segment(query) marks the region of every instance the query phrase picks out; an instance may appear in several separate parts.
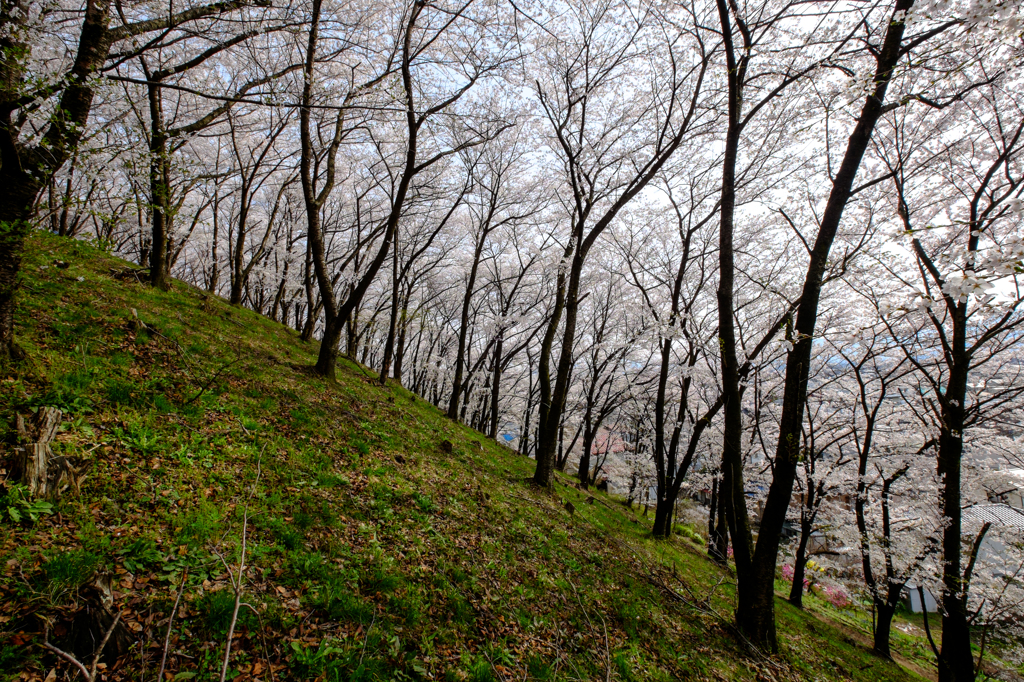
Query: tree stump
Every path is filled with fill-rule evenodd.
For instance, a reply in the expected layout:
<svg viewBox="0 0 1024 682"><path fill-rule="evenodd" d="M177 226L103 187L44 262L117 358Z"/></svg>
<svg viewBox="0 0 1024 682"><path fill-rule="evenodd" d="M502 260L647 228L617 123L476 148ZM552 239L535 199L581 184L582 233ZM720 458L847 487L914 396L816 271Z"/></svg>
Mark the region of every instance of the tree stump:
<svg viewBox="0 0 1024 682"><path fill-rule="evenodd" d="M99 575L88 585L81 590L80 596L83 602L75 614L70 627L67 639L70 650L81 660L91 660L107 632L114 626L110 637L100 656L100 660L111 664L129 651L133 642L133 635L122 621L113 626L118 611L113 598L113 581L110 575Z"/></svg>
<svg viewBox="0 0 1024 682"><path fill-rule="evenodd" d="M16 419L16 427L19 440L21 444L19 461L20 477L33 497L43 497L55 491L57 480L52 483L49 469L50 461L56 459L50 447L61 421L62 413L59 409L52 407L44 407L27 422L19 413Z"/></svg>

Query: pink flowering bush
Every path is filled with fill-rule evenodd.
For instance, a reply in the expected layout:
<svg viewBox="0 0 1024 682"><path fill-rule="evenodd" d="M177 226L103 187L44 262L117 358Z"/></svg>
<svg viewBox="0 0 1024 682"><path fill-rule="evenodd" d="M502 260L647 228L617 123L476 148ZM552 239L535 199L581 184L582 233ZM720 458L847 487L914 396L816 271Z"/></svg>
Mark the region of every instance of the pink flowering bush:
<svg viewBox="0 0 1024 682"><path fill-rule="evenodd" d="M808 592L812 592L824 599L838 609L843 609L851 606L852 602L848 594L842 587L834 585L826 584L816 581L812 584L807 576L803 581L804 587ZM794 576L795 570L793 566L789 564L784 564L781 569L782 578L788 582L792 583Z"/></svg>
<svg viewBox="0 0 1024 682"><path fill-rule="evenodd" d="M782 568L782 578L788 582L792 583L794 576L795 570L793 566L789 564L784 564ZM803 582L805 588L810 588L810 584L807 578L805 577Z"/></svg>
<svg viewBox="0 0 1024 682"><path fill-rule="evenodd" d="M838 586L826 585L819 586L819 594L836 608L841 609L847 608L851 605L851 601L844 589Z"/></svg>

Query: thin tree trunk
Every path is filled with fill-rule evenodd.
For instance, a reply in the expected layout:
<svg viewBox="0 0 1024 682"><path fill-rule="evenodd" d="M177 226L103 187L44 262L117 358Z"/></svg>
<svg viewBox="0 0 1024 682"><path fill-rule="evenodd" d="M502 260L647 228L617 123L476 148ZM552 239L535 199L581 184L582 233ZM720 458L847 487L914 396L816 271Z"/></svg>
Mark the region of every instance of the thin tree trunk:
<svg viewBox="0 0 1024 682"><path fill-rule="evenodd" d="M792 584L789 598L789 602L798 608L802 608L802 598L804 590L804 578L806 569L807 555L806 551L812 529L812 525L809 519L803 516L801 520L801 535L794 561L794 571Z"/></svg>
<svg viewBox="0 0 1024 682"><path fill-rule="evenodd" d="M379 385L384 386L388 375L390 371L394 353L399 312L399 291L400 283L398 261L399 263L399 246L397 229L392 244L392 273L391 312L390 310L388 332L384 349L381 369L379 377Z"/></svg>
<svg viewBox="0 0 1024 682"><path fill-rule="evenodd" d="M490 412L490 423L488 431L488 436L492 439L496 439L498 426L499 413L500 386L502 365L503 343L504 330L499 330L493 357L493 375L491 381Z"/></svg>

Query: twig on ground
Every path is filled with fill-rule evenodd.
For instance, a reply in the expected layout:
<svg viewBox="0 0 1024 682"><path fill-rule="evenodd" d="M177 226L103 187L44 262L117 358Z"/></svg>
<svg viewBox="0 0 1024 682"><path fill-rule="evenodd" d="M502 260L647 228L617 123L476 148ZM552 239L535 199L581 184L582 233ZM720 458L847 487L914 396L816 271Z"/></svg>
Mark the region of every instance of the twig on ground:
<svg viewBox="0 0 1024 682"><path fill-rule="evenodd" d="M242 604L243 585L244 577L246 552L248 517L248 512L251 500L255 494L262 473L261 462L266 445L265 443L258 456L257 467L257 474L244 508L243 515L243 526L241 540L241 546L237 577L232 575L229 568L228 572L235 595L235 602L227 636L225 653L219 682L225 682L227 674L234 632L237 624L238 614ZM224 562L222 555L220 560Z"/></svg>
<svg viewBox="0 0 1024 682"><path fill-rule="evenodd" d="M365 651L368 641L369 634L375 622L376 616L376 612L374 612L371 622L364 634L364 639L363 646L361 652L359 661L359 665L362 665L363 658L365 654Z"/></svg>
<svg viewBox="0 0 1024 682"><path fill-rule="evenodd" d="M257 618L260 628L260 636L267 665L267 669L269 673L271 682L275 682L273 669L265 636L265 630L261 614L250 604L246 603L242 605L251 610Z"/></svg>
<svg viewBox="0 0 1024 682"><path fill-rule="evenodd" d="M168 624L165 639L162 655L161 664L157 678L157 682L162 682L169 649L173 620L180 602L187 579L187 568L183 573L177 596L168 620Z"/></svg>
<svg viewBox="0 0 1024 682"><path fill-rule="evenodd" d="M100 657L112 634L119 623L121 616L120 610L118 611L111 625L107 630L103 638L95 652L89 669L73 655L60 649L48 642L49 630L48 626L45 632L43 647L49 650L73 665L80 671L87 682L94 682L97 669Z"/></svg>

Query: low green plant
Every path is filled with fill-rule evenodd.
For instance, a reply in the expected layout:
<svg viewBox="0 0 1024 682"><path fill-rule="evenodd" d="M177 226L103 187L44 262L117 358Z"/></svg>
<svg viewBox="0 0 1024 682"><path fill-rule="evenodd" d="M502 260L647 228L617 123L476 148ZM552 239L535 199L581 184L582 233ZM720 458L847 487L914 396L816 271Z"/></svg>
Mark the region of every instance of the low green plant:
<svg viewBox="0 0 1024 682"><path fill-rule="evenodd" d="M530 679L544 681L554 679L554 673L552 667L544 661L544 659L535 653L531 653L526 660L528 674Z"/></svg>
<svg viewBox="0 0 1024 682"><path fill-rule="evenodd" d="M6 519L14 523L20 523L27 521L33 524L42 517L53 513L53 504L44 500L32 498L27 487L21 484L14 483L0 489L0 519Z"/></svg>
<svg viewBox="0 0 1024 682"><path fill-rule="evenodd" d="M317 647L305 646L299 641L289 642L292 650L291 665L291 671L301 679L310 679L319 677L324 673L331 659L345 651L336 646L326 638L321 641Z"/></svg>
<svg viewBox="0 0 1024 682"><path fill-rule="evenodd" d="M28 407L36 409L45 406L57 407L67 414L84 414L92 411L93 402L89 394L94 378L91 369L81 369L55 378L48 391L29 398Z"/></svg>
<svg viewBox="0 0 1024 682"><path fill-rule="evenodd" d="M704 538L694 529L690 526L685 524L677 524L675 528L676 533L681 536L702 547L705 543Z"/></svg>
<svg viewBox="0 0 1024 682"><path fill-rule="evenodd" d="M225 636L229 628L234 610L235 598L234 592L228 589L223 589L204 593L196 602L196 610L202 620L203 628L210 634L217 637ZM258 618L250 608L240 608L235 628L251 629L258 624Z"/></svg>
<svg viewBox="0 0 1024 682"><path fill-rule="evenodd" d="M138 573L150 566L161 562L163 556L152 538L139 538L118 552L122 558L122 562L125 568L133 573Z"/></svg>
<svg viewBox="0 0 1024 682"><path fill-rule="evenodd" d="M195 508L184 516L182 525L179 531L179 539L192 548L199 548L214 537L221 527L222 513L220 509L212 503L204 500Z"/></svg>
<svg viewBox="0 0 1024 682"><path fill-rule="evenodd" d="M417 492L413 494L413 498L419 509L425 513L432 513L435 509L435 505L430 496L420 494Z"/></svg>
<svg viewBox="0 0 1024 682"><path fill-rule="evenodd" d="M113 430L113 435L122 445L143 456L149 456L155 453L160 447L161 437L156 431L142 424L134 423L128 425L126 430L116 426Z"/></svg>
<svg viewBox="0 0 1024 682"><path fill-rule="evenodd" d="M352 592L347 585L339 581L330 581L319 586L314 592L311 601L311 606L322 611L332 620L342 621L341 620L364 624L372 622L374 618L374 607Z"/></svg>

